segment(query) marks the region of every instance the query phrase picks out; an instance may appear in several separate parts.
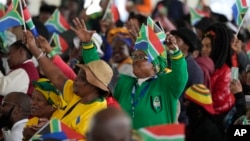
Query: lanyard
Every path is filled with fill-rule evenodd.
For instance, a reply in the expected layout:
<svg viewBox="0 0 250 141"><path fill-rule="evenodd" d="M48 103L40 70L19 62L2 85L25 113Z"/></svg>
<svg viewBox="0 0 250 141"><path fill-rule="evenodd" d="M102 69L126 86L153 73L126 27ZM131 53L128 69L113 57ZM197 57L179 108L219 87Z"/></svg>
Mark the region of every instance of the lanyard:
<svg viewBox="0 0 250 141"><path fill-rule="evenodd" d="M146 81L148 82L144 88L142 90L140 94L137 98L138 99L135 99L136 87L137 89L136 84L134 85L132 90L131 97L131 103L132 107L131 112L132 118L134 118L135 112L134 113L135 108L138 104L140 100L144 97L149 88L150 82L152 82L152 80L153 80L158 76L155 76Z"/></svg>

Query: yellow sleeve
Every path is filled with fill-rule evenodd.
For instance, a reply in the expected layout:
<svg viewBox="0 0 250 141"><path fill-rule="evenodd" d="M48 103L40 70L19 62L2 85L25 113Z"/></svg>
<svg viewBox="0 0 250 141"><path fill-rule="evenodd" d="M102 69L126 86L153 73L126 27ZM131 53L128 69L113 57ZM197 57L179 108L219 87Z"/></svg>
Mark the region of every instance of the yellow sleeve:
<svg viewBox="0 0 250 141"><path fill-rule="evenodd" d="M72 99L74 95L73 92L73 81L69 79L65 82L63 90L63 98L67 103L71 103L70 102Z"/></svg>
<svg viewBox="0 0 250 141"><path fill-rule="evenodd" d="M29 119L27 123L26 122L26 127L28 127L33 126L38 124L39 120L39 118L38 117L34 117L30 119Z"/></svg>

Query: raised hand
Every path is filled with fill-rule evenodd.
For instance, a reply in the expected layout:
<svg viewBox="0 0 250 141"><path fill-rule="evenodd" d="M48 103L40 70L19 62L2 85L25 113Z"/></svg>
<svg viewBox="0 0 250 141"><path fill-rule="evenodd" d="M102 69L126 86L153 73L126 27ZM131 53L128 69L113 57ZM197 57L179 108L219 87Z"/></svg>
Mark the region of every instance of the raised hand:
<svg viewBox="0 0 250 141"><path fill-rule="evenodd" d="M53 50L48 41L42 36L38 36L37 41L37 42L39 45L39 46L42 50L44 52L48 53L52 51Z"/></svg>
<svg viewBox="0 0 250 141"><path fill-rule="evenodd" d="M30 49L36 47L37 47L37 46L35 38L32 33L28 30L27 30L23 32L23 43L27 45L26 46Z"/></svg>
<svg viewBox="0 0 250 141"><path fill-rule="evenodd" d="M79 18L75 18L74 20L73 18L73 22L75 26L76 27L72 27L70 28L74 31L81 41L82 42L90 42L91 40L91 38L94 32L95 34L95 31L93 31L87 30L85 23L83 19L79 20Z"/></svg>
<svg viewBox="0 0 250 141"><path fill-rule="evenodd" d="M239 53L243 50L241 48L242 44L241 40L238 39L237 36L234 36L233 40L232 38L231 46L232 50L237 53Z"/></svg>
<svg viewBox="0 0 250 141"><path fill-rule="evenodd" d="M136 40L136 39L138 36L139 31L139 27L137 27L138 23L137 25L134 20L133 21L132 19L128 21L126 25L125 25L128 30L130 36L133 41L134 44Z"/></svg>
<svg viewBox="0 0 250 141"><path fill-rule="evenodd" d="M230 85L229 89L230 88L231 93L236 94L243 91L242 88L241 82L239 80L235 80L235 79L231 81Z"/></svg>
<svg viewBox="0 0 250 141"><path fill-rule="evenodd" d="M175 37L171 34L168 32L166 34L167 36L165 42L167 46L170 50L174 50L178 49L177 41Z"/></svg>

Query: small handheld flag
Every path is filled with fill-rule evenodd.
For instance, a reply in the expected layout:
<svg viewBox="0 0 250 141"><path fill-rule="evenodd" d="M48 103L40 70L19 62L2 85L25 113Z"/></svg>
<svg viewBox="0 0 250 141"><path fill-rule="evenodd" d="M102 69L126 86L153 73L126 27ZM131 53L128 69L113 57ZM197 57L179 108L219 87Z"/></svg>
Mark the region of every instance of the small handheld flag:
<svg viewBox="0 0 250 141"><path fill-rule="evenodd" d="M12 1L7 10L7 11L4 16L0 18L0 31L2 31L7 30L7 29L12 27L17 26L23 25L23 22L22 17L20 13L20 6L18 0L12 0Z"/></svg>
<svg viewBox="0 0 250 141"><path fill-rule="evenodd" d="M29 11L25 2L25 0L23 0L24 6L22 10L25 22L30 30L31 30L32 34L36 37L40 36L39 35L39 34L33 22Z"/></svg>
<svg viewBox="0 0 250 141"><path fill-rule="evenodd" d="M47 28L50 33L54 33L54 32L59 34L60 33L61 33L70 29L70 25L69 24L64 17L63 17L58 9L56 9L51 16L45 23L46 28Z"/></svg>

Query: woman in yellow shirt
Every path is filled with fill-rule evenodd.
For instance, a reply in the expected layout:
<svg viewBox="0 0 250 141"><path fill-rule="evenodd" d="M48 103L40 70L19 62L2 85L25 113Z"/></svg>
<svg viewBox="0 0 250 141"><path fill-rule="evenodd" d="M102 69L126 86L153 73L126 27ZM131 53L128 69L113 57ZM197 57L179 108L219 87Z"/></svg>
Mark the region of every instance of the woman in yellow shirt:
<svg viewBox="0 0 250 141"><path fill-rule="evenodd" d="M27 123L23 133L25 139L23 140L27 140L32 136L33 136L35 132L39 129L39 123L48 121L53 113L57 113L61 111L58 109L61 109L67 106L67 104L63 99L61 93L51 84L49 80L45 78L42 78L37 81L32 83L35 89L32 95L32 103L31 107L32 107L31 113L32 117Z"/></svg>
<svg viewBox="0 0 250 141"><path fill-rule="evenodd" d="M78 66L80 69L77 76L75 80L71 80L67 78L64 73L51 62L38 47L37 43L42 46L41 42L46 38L38 37L36 42L34 37L30 31L26 31L24 34L24 41L32 53L36 58L45 75L46 75L56 88L62 92L63 98L68 105L63 110L56 114L53 114L51 118L57 118L80 134L85 135L89 125L90 120L94 114L103 109L107 108L107 103L105 99L110 93L108 86L110 82L113 75L113 71L107 63L101 60L93 61L86 64L79 64ZM79 37L84 44L83 46L87 49L86 43L91 41L91 38L94 32L87 31L85 26L84 39ZM79 29L78 24L75 28Z"/></svg>

